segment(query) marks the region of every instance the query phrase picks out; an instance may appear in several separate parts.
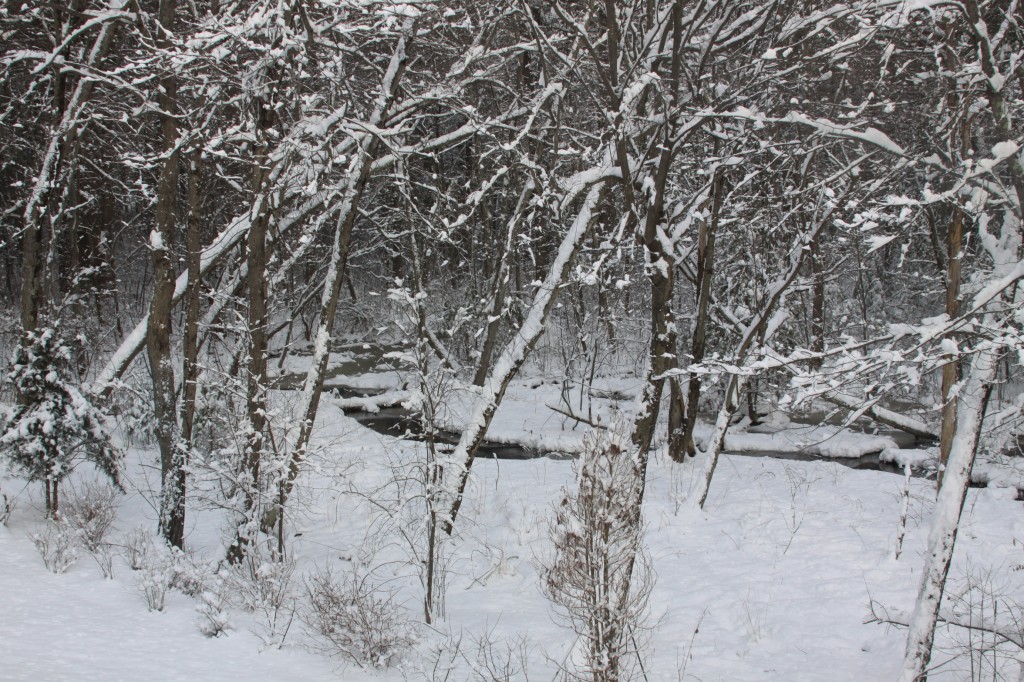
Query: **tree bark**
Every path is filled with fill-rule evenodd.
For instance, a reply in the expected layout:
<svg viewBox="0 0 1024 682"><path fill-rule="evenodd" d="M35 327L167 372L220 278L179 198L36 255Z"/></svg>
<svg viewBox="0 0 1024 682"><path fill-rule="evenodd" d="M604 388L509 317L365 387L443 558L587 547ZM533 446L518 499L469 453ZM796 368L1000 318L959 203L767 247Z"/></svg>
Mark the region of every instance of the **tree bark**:
<svg viewBox="0 0 1024 682"><path fill-rule="evenodd" d="M186 236L188 287L186 293L183 345L183 362L181 424L181 439L186 449L191 450L198 388L199 314L200 309L201 277L200 273L202 246L200 241L202 194L200 187L202 171L202 151L196 148L190 156L188 185L189 211Z"/></svg>
<svg viewBox="0 0 1024 682"><path fill-rule="evenodd" d="M169 70L159 81L160 92L158 98L160 107L163 159L158 180L155 225L150 241L154 273L154 285L150 306L147 336L147 348L152 378L157 442L160 450L161 476L160 531L167 542L176 547L182 548L184 539L185 497L185 473L177 420L173 362L171 354L172 301L175 285L172 248L175 240L175 216L179 169L177 111L177 80ZM155 43L158 50L169 50L174 27L175 0L161 0L159 6L159 28Z"/></svg>

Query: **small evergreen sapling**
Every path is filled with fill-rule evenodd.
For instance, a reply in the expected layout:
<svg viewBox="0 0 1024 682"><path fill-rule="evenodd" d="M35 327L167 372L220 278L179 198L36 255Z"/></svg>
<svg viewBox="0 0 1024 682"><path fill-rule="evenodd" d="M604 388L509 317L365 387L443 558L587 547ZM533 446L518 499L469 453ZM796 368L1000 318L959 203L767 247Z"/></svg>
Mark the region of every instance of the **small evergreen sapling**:
<svg viewBox="0 0 1024 682"><path fill-rule="evenodd" d="M0 452L8 458L14 470L32 481L42 481L45 487L47 516L57 516L59 485L79 460L86 459L94 463L118 488L120 455L111 445L105 417L70 380L72 355L56 328L49 327L28 333L16 352L9 377L17 391L18 403L3 419L0 425Z"/></svg>

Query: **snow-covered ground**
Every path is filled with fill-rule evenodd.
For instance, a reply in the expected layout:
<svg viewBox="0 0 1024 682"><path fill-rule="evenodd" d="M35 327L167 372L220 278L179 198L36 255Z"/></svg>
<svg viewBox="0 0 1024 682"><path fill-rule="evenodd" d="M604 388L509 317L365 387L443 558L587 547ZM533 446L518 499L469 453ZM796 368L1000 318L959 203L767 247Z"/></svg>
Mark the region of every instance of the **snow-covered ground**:
<svg viewBox="0 0 1024 682"><path fill-rule="evenodd" d="M229 608L230 631L213 639L199 632L201 599L171 590L163 612L149 612L140 585L143 575L116 556L113 580L105 580L87 552L62 576L47 572L30 538L43 527L38 491L8 478L2 487L16 502L8 527L0 527L0 680L429 680L482 679L482 656L512 664L512 679L552 680L557 666L569 660L573 635L542 595L538 571L551 550L546 525L563 486L573 484L572 462L541 458L526 461L478 460L453 541L447 543L445 616L429 627L422 624L419 550L424 529L416 511L417 486L406 477L424 457L419 444L395 440L362 427L330 400L320 408L316 455L304 476L289 525L288 554L297 564L290 591L301 614L306 592L304 578L320 568L364 577L398 604L408 623L402 631L414 640L386 670L364 670L349 660L325 657L298 616L285 631L268 632L261 611L249 612L237 597ZM725 455L720 463L705 511L692 511L683 503L695 480L695 465L671 463L659 449L649 471L645 512L647 545L656 581L650 601L643 664L648 680L872 681L896 678L906 635L901 629L871 621L872 611L898 620L913 607L934 492L932 480L911 479L907 534L899 560L895 556L904 479L885 472L851 470L832 461L798 461ZM975 617L992 616L995 594L999 619L1022 615L1011 606L1024 600L1024 509L1013 488L989 488L969 492L948 589L977 607ZM545 406L559 401L558 387L523 380L513 386L491 432L493 438L555 450L577 451L584 431ZM815 446L822 455L842 457L889 447L884 438L782 425L774 434L738 434L730 446L765 450ZM1005 672L1018 670L1009 653L959 656L983 635L942 629L938 636L935 680L972 679L972 666L990 680L992 660ZM136 527L156 528L146 480L152 479L155 450L132 448L128 454L128 491L109 539L116 544ZM198 563L219 561L232 526L224 512L211 508L189 514L187 543ZM595 411L607 422L629 402L606 400Z"/></svg>

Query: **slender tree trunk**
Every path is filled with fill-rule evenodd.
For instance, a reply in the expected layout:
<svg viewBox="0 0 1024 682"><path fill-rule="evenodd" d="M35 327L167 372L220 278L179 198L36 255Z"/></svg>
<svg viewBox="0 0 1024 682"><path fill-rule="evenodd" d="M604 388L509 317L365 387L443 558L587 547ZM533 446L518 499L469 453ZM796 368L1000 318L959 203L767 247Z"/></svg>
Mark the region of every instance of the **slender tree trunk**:
<svg viewBox="0 0 1024 682"><path fill-rule="evenodd" d="M244 519L240 525L234 542L228 552L228 560L236 564L245 556L255 530L254 524L259 504L261 468L267 422L266 415L268 311L267 254L267 235L272 212L270 192L268 188L269 164L268 144L265 133L272 127L273 112L266 103L260 102L258 106L257 119L260 141L258 145L253 173L254 203L254 215L248 235L246 284L248 301L248 369L246 399L246 411L249 433L243 456L243 469L241 476L244 500Z"/></svg>
<svg viewBox="0 0 1024 682"><path fill-rule="evenodd" d="M763 304L744 331L730 363L742 367L756 338L763 345L769 338L767 331L770 319L775 313L776 308L802 268L809 246L817 237L822 228L831 218L831 210L819 218L801 237L795 245L788 271L770 285ZM739 399L746 379L742 374L732 373L726 382L725 396L719 410L712 436L703 454L702 475L690 499L695 500L698 507L704 507L731 420L739 406Z"/></svg>
<svg viewBox="0 0 1024 682"><path fill-rule="evenodd" d="M410 230L410 261L413 285L413 304L415 308L417 331L417 348L418 369L423 397L421 410L427 455L427 466L424 475L425 479L427 511L427 552L425 569L424 620L429 625L438 617L443 596L443 586L438 585L438 560L443 538L438 536L438 505L441 500L438 493L442 467L438 460L435 403L428 384L430 335L427 323L427 312L423 301L424 287L421 258L415 230Z"/></svg>
<svg viewBox="0 0 1024 682"><path fill-rule="evenodd" d="M939 467L936 480L936 488L941 489L944 476L944 471L948 461L955 431L957 410L955 401L951 399L951 392L959 377L959 359L947 355L947 360L942 367L941 393L943 406L940 436ZM963 210L956 205L948 232L948 251L946 277L946 312L951 320L959 314L959 299L961 276L961 263L964 216Z"/></svg>
<svg viewBox="0 0 1024 682"><path fill-rule="evenodd" d="M706 350L706 338L710 307L711 293L715 254L715 237L724 194L724 178L721 174L714 180L711 216L701 222L698 237L696 284L697 297L691 349L691 363L698 364L703 362ZM674 459L681 462L685 455L692 457L696 455L696 448L693 435L698 413L702 383L700 375L690 374L688 381L688 395L686 401L686 414L682 444L684 449L675 453Z"/></svg>
<svg viewBox="0 0 1024 682"><path fill-rule="evenodd" d="M946 580L955 545L961 513L967 493L984 417L994 381L999 354L997 347L987 346L977 352L970 369L966 384L957 397L957 420L944 482L939 490L929 532L927 552L916 604L910 620L907 646L899 681L904 682L923 682L927 677L935 629Z"/></svg>
<svg viewBox="0 0 1024 682"><path fill-rule="evenodd" d="M813 280L812 284L811 319L811 349L815 356L808 364L811 369L820 371L823 361L822 355L825 349L825 337L826 331L825 316L826 285L824 273L823 258L821 252L820 239L816 239L812 244L808 255Z"/></svg>
<svg viewBox="0 0 1024 682"><path fill-rule="evenodd" d="M522 192L512 217L507 224L499 266L493 280L491 305L487 313L488 318L485 338L473 381L474 385L483 387L490 369L501 325L501 318L511 273L511 261L515 256L513 247L518 231L518 224L533 195L534 185L533 180L528 180Z"/></svg>
<svg viewBox="0 0 1024 682"><path fill-rule="evenodd" d="M183 453L180 447L175 395L173 362L171 354L172 304L175 282L173 251L176 229L175 215L179 169L177 113L177 80L171 72L159 80L163 160L158 181L155 216L156 222L150 241L154 273L154 287L150 305L147 344L154 394L154 415L161 462L161 491L160 530L167 542L176 547L182 547L184 538L185 490ZM174 26L175 0L161 0L159 7L160 28L156 40L157 50L169 50Z"/></svg>
<svg viewBox="0 0 1024 682"><path fill-rule="evenodd" d="M201 286L201 263L202 247L200 239L202 194L200 188L202 168L202 151L197 149L190 154L188 195L189 201L189 213L187 225L186 240L188 285L186 295L183 346L183 364L181 424L181 439L187 449L191 451L198 384L199 319Z"/></svg>
<svg viewBox="0 0 1024 682"><path fill-rule="evenodd" d="M945 266L946 312L951 320L959 314L959 300L961 279L963 231L965 218L964 210L959 203L954 203L947 233ZM952 389L959 378L960 368L959 359L948 353L942 368L941 383L942 417L940 431L939 466L936 478L936 490L941 489L945 468L948 461L956 426L956 404L951 398ZM954 22L942 26L944 35L938 54L940 64L948 75L956 73L961 65L953 44L956 39ZM965 112L961 116L958 125L951 126L948 142L949 148L964 158L970 157L971 115ZM946 76L946 107L952 117L957 113L965 102L955 78ZM936 228L932 220L933 238L937 240ZM952 336L948 336L949 342L953 342Z"/></svg>

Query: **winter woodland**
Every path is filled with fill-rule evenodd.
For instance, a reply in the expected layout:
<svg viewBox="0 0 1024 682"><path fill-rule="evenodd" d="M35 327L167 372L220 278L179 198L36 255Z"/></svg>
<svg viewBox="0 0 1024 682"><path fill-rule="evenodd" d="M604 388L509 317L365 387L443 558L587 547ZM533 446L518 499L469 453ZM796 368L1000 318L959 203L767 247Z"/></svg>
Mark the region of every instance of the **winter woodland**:
<svg viewBox="0 0 1024 682"><path fill-rule="evenodd" d="M0 523L0 679L112 679L265 680L1024 680L1024 6L1017 0L728 1L724 0L4 0L0 9Z"/></svg>

